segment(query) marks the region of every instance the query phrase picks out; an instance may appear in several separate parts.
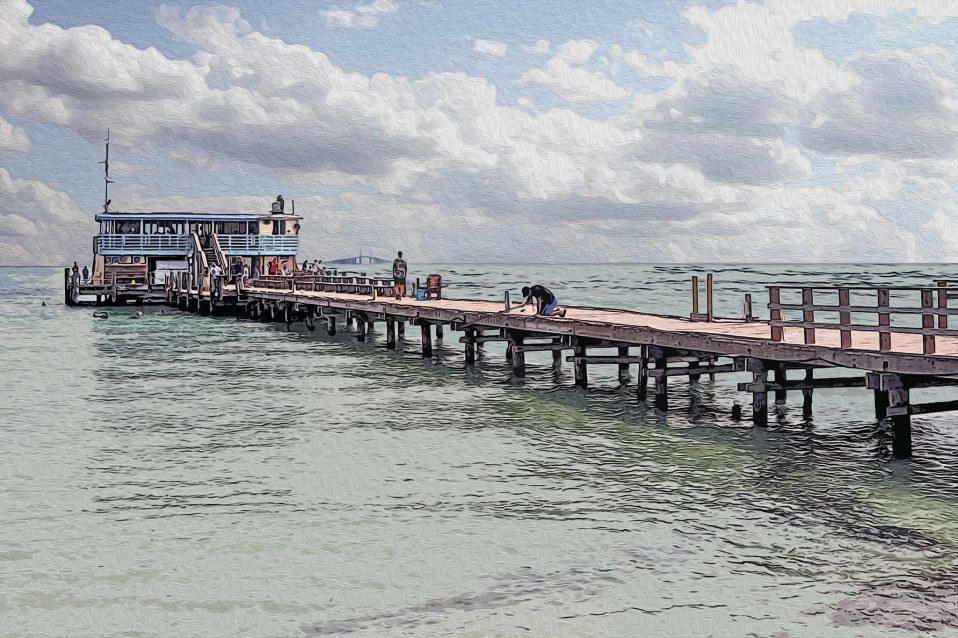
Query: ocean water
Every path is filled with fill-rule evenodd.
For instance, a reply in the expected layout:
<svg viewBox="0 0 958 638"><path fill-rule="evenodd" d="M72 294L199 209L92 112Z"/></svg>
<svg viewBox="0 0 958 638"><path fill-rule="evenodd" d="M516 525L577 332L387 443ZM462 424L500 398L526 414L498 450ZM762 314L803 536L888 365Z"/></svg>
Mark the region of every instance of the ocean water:
<svg viewBox="0 0 958 638"><path fill-rule="evenodd" d="M668 414L636 405L634 387L618 388L613 369L590 369L591 391L576 390L568 363L556 373L549 354L527 354L527 379L512 381L499 344L489 344L475 367L465 368L457 333L447 331L432 360L419 356L418 329L409 329L399 352L387 352L381 327L369 343L357 344L346 329L333 338L296 327L190 315L156 307L134 320L135 308L109 309L109 319L94 319L93 308L62 306L62 269L0 269L0 428L0 637L16 637L576 636L958 636L958 418L951 413L914 418L914 459L892 460L888 428L874 422L871 395L863 389L818 391L812 419L802 418L800 392L763 429L729 419L731 404L749 400L734 387L746 375L725 375L693 385L674 379ZM442 272L451 296L496 299L528 282L549 284L563 303L688 314L691 277L709 272L715 272L716 314L740 317L742 296L751 293L762 316L768 283L924 285L952 274L946 266L564 266L411 264L412 276ZM947 389L915 392L918 400L955 397Z"/></svg>

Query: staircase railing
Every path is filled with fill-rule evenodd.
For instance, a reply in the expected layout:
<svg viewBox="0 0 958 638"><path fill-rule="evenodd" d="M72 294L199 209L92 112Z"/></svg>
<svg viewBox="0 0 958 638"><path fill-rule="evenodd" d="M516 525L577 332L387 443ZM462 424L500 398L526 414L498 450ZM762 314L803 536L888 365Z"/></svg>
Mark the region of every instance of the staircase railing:
<svg viewBox="0 0 958 638"><path fill-rule="evenodd" d="M197 233L193 231L192 237L194 257L198 257L198 261L194 261L195 270L192 283L198 291L202 289L202 283L203 271L209 267L208 261L201 242Z"/></svg>

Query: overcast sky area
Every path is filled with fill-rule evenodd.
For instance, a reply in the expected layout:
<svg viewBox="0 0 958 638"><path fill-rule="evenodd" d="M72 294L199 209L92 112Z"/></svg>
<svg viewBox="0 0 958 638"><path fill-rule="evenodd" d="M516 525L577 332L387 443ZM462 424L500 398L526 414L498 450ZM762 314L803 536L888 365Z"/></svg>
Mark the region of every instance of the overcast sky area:
<svg viewBox="0 0 958 638"><path fill-rule="evenodd" d="M0 265L88 263L103 195L103 138L111 128L112 208L127 211L260 212L280 193L304 216L301 258L336 258L367 250L388 258L399 248L414 262L948 262L958 256L958 17L956 0L665 0L634 2L377 0L288 3L97 0L0 0Z"/></svg>

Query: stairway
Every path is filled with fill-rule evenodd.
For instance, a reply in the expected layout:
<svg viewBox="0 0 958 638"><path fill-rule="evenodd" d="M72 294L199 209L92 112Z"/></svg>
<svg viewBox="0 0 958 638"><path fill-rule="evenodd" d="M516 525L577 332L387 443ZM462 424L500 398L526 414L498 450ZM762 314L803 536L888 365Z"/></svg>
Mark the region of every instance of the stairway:
<svg viewBox="0 0 958 638"><path fill-rule="evenodd" d="M224 264L220 264L216 253L215 249L211 247L204 247L203 252L206 257L208 267L212 268L214 264L220 265L222 268Z"/></svg>

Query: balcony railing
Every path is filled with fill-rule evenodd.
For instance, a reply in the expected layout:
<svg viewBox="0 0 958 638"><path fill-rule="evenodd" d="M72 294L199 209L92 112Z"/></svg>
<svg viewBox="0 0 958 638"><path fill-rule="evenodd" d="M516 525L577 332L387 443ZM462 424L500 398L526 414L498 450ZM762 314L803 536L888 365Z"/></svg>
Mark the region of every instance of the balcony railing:
<svg viewBox="0 0 958 638"><path fill-rule="evenodd" d="M95 253L106 255L187 255L190 244L190 236L181 235L105 234L95 236Z"/></svg>
<svg viewBox="0 0 958 638"><path fill-rule="evenodd" d="M222 251L227 255L296 255L298 251L299 237L295 235L233 235L219 234L217 237Z"/></svg>

